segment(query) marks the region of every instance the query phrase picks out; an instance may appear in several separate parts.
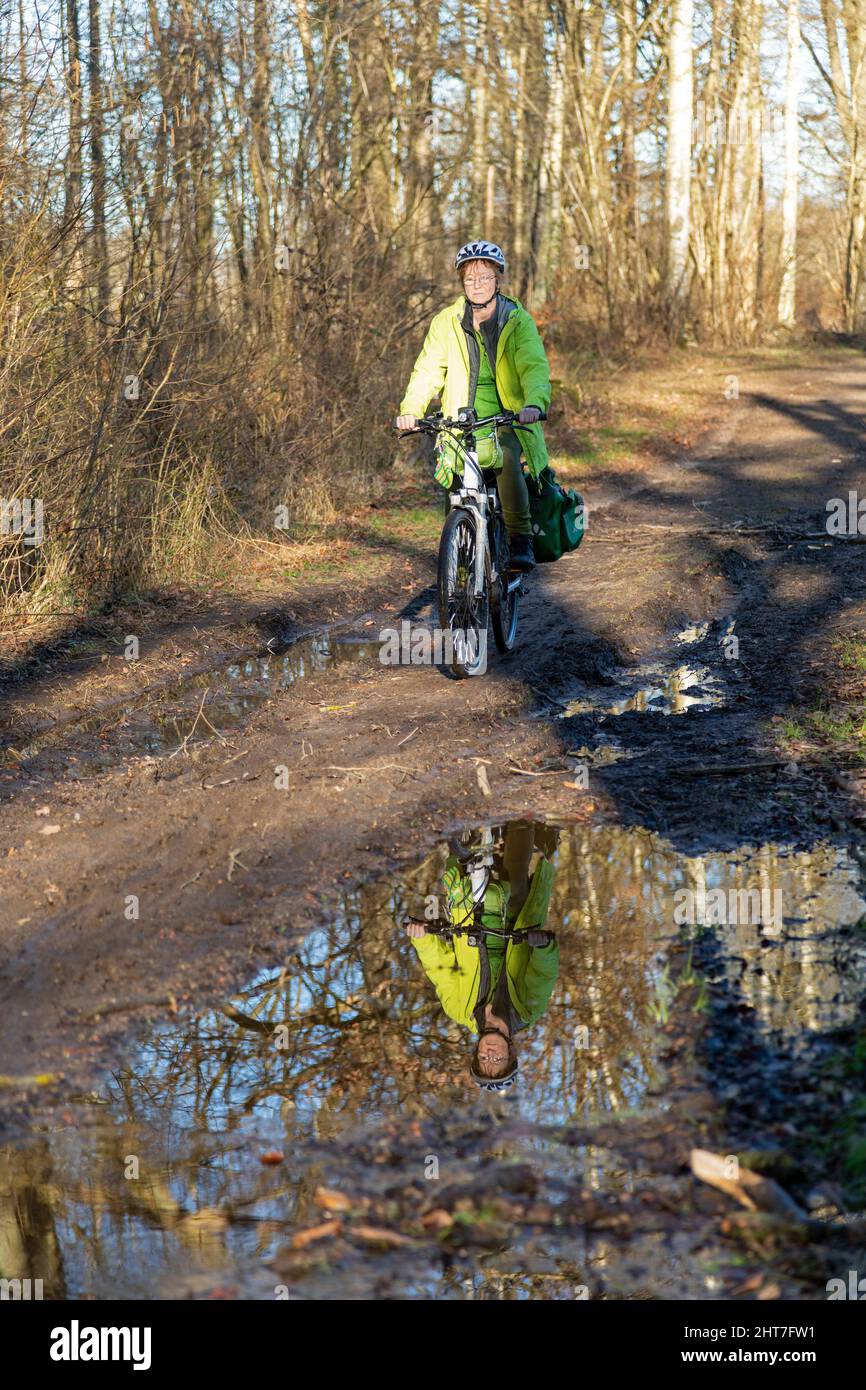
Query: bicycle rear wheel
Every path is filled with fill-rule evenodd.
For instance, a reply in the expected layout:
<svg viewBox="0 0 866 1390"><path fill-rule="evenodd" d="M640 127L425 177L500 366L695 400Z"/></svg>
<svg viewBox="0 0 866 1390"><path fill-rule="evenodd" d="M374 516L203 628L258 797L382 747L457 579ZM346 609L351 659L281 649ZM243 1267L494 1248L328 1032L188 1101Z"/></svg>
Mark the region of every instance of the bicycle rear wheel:
<svg viewBox="0 0 866 1390"><path fill-rule="evenodd" d="M476 597L474 589L477 543L476 527L472 516L463 508L454 508L447 517L440 541L438 565L438 589L440 626L444 633L451 633L451 667L456 677L465 678L481 674L486 668L486 650L489 607L486 580L482 594Z"/></svg>
<svg viewBox="0 0 866 1390"><path fill-rule="evenodd" d="M509 590L510 575L508 537L504 522L500 516L496 518L494 540L494 552L497 576L491 587L491 614L494 637L499 652L506 653L513 650L517 636L519 593L516 589Z"/></svg>

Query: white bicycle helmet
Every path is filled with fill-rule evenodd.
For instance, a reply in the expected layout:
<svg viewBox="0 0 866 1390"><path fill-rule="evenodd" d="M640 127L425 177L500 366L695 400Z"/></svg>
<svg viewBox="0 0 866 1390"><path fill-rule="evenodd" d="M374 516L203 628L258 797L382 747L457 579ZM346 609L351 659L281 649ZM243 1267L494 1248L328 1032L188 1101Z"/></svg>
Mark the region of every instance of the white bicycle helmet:
<svg viewBox="0 0 866 1390"><path fill-rule="evenodd" d="M513 1087L517 1079L516 1074L512 1074L503 1080L483 1079L478 1075L472 1072L472 1078L480 1089L487 1092L500 1093L505 1091Z"/></svg>
<svg viewBox="0 0 866 1390"><path fill-rule="evenodd" d="M480 259L492 261L502 273L505 269L505 255L499 246L484 240L473 240L460 248L455 259L455 269L470 261Z"/></svg>

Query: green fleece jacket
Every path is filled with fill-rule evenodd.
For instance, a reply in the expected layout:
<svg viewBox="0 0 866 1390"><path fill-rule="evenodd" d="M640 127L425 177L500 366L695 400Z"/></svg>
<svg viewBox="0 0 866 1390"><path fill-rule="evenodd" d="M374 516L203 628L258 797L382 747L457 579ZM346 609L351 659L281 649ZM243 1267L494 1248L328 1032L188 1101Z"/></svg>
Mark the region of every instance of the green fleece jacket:
<svg viewBox="0 0 866 1390"><path fill-rule="evenodd" d="M433 318L398 413L423 416L434 396L441 394L444 414L452 419L468 401L470 363L462 321L467 301L463 294ZM519 301L510 296L502 296L515 306L500 332L496 353L495 375L497 392L504 408L516 412L529 404L547 411L552 398L548 362L535 321ZM532 477L537 477L549 461L542 425L537 423L520 430L520 439Z"/></svg>

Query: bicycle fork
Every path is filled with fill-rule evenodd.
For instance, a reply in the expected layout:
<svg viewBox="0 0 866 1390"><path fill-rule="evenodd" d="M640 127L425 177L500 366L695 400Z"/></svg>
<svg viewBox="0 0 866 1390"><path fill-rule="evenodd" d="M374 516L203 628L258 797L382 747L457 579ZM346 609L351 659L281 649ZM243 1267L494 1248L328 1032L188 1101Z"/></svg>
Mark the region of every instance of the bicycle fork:
<svg viewBox="0 0 866 1390"><path fill-rule="evenodd" d="M483 596L485 587L485 562L488 550L487 535L487 497L474 489L465 489L459 493L451 494L452 509L459 507L471 518L475 533L475 549L473 583L473 598L478 599Z"/></svg>
<svg viewBox="0 0 866 1390"><path fill-rule="evenodd" d="M488 541L487 496L482 496L473 490L468 494L452 494L452 504L460 507L471 516L475 532L476 545L473 581L473 597L477 599L483 596L485 585L485 569L487 565L491 585L497 577L493 565L493 560ZM516 574L507 580L507 593L525 594L523 574Z"/></svg>

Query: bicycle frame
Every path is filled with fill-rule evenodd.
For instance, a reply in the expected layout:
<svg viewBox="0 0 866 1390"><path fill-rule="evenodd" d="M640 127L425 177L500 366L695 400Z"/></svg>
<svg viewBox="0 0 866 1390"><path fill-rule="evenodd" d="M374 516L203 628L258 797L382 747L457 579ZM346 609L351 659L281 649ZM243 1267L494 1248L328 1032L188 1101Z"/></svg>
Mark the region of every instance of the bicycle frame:
<svg viewBox="0 0 866 1390"><path fill-rule="evenodd" d="M495 483L491 485L485 482L478 458L474 430L464 438L456 440L461 452L464 466L461 486L458 491L448 493L451 509L462 506L472 514L476 533L476 545L474 587L474 598L480 598L485 586L485 565L489 566L491 584L498 578L491 551L488 525L491 501L495 512L500 512L501 508ZM507 592L523 591L523 576L519 574L507 581ZM496 421L498 417L475 422L475 427ZM494 437L499 426L494 423Z"/></svg>

